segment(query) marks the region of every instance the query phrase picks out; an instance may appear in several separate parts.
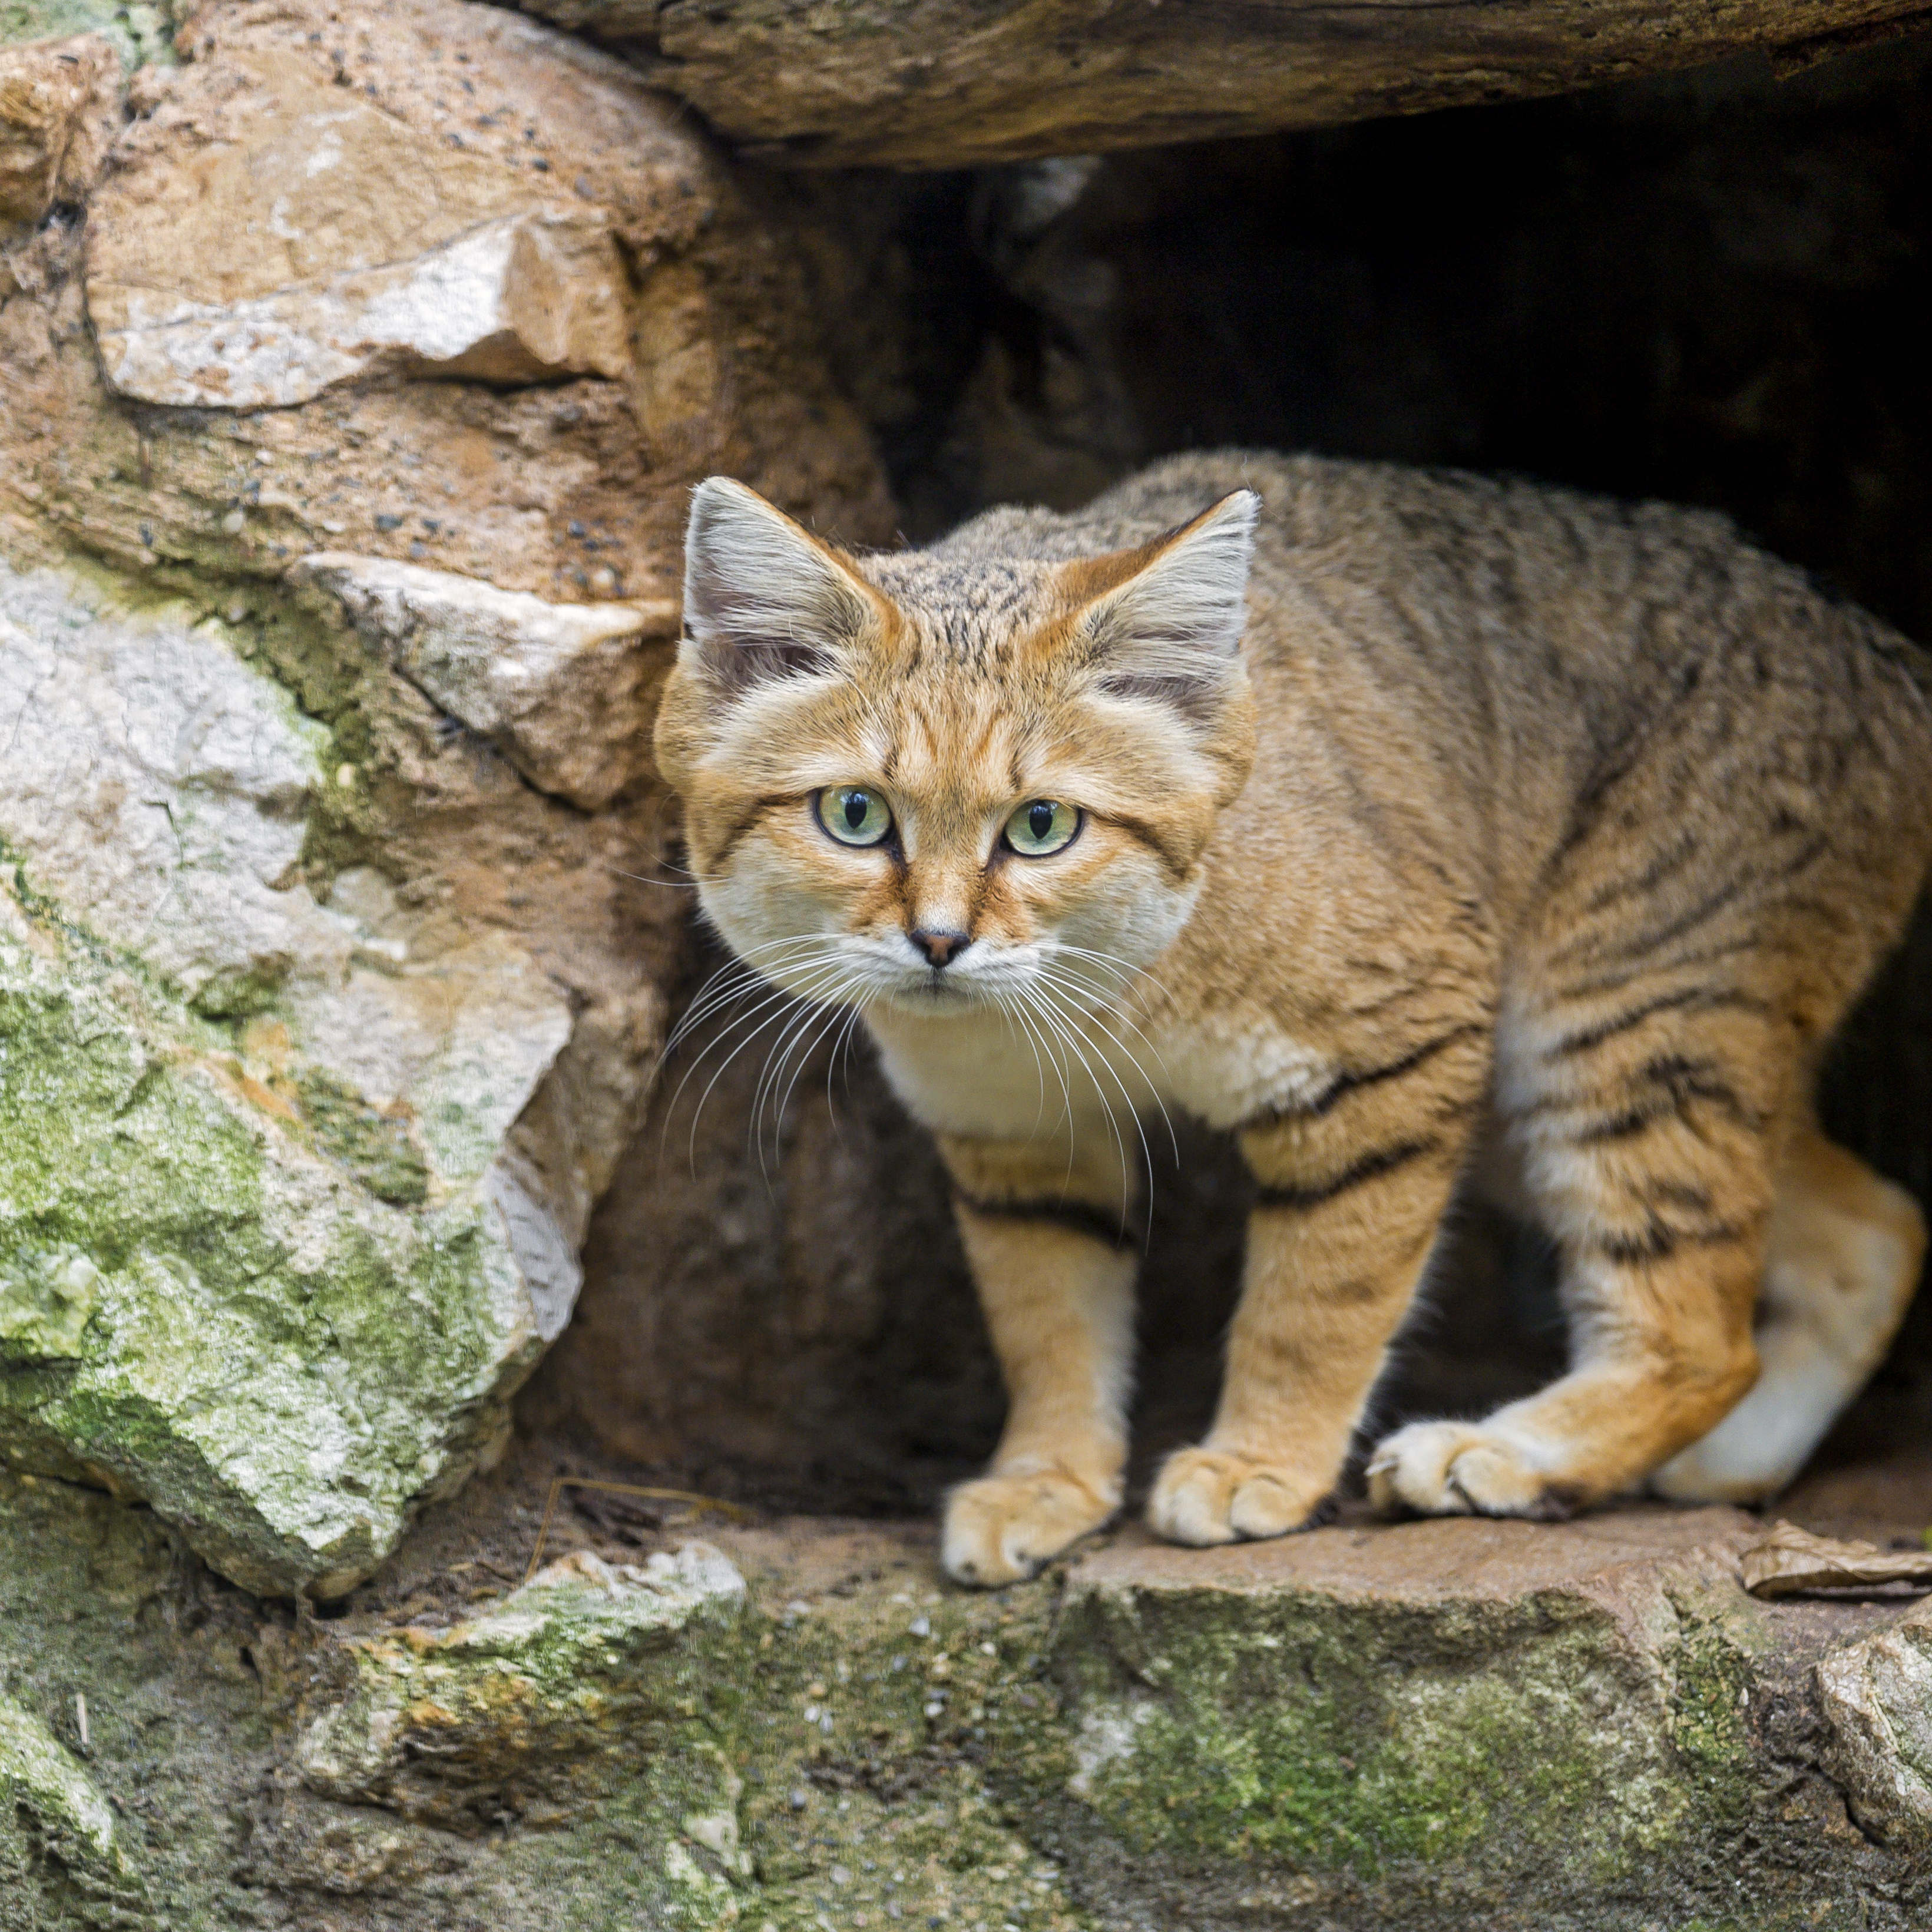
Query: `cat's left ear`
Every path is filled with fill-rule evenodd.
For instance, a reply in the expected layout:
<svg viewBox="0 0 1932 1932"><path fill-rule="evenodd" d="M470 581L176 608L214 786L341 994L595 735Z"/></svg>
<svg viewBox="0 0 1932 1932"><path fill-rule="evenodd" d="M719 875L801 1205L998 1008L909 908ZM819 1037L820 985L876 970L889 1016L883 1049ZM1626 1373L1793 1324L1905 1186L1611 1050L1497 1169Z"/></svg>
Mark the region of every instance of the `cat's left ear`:
<svg viewBox="0 0 1932 1932"><path fill-rule="evenodd" d="M1118 574L1082 610L1076 628L1091 657L1099 688L1112 694L1157 697L1198 718L1212 712L1239 679L1238 650L1246 622L1246 593L1261 498L1245 488L1225 496L1182 527L1137 550L1085 566Z"/></svg>

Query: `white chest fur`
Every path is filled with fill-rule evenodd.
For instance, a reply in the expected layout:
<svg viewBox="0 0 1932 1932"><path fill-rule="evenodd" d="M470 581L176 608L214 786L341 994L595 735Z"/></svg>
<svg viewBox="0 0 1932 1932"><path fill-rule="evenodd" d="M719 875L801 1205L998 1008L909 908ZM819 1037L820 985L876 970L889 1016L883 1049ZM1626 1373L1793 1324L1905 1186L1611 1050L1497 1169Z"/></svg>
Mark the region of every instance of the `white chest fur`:
<svg viewBox="0 0 1932 1932"><path fill-rule="evenodd" d="M934 1130L977 1138L1023 1141L1073 1130L1108 1132L1107 1122L1176 1106L1215 1127L1229 1128L1272 1106L1288 1106L1313 1097L1333 1076L1327 1057L1257 1018L1197 1020L1163 1028L1118 1015L1084 1016L1055 1031L990 1014L926 1020L884 1013L869 1022L890 1082L915 1117Z"/></svg>

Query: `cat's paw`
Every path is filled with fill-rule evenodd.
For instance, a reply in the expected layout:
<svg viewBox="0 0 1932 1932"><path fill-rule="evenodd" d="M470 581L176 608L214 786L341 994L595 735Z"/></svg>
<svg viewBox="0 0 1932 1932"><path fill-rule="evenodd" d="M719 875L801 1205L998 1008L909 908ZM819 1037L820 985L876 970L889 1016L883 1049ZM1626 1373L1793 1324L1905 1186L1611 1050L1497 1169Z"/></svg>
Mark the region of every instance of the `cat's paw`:
<svg viewBox="0 0 1932 1932"><path fill-rule="evenodd" d="M1048 1471L1022 1474L991 1476L963 1484L950 1493L944 1514L941 1558L946 1573L958 1582L980 1586L998 1586L1031 1576L1042 1564L1111 1519L1118 1505L1118 1496L1109 1496L1061 1472Z"/></svg>
<svg viewBox="0 0 1932 1932"><path fill-rule="evenodd" d="M1446 1422L1410 1424L1384 1439L1373 1453L1366 1472L1370 1502L1382 1514L1480 1514L1555 1520L1571 1514L1582 1498L1575 1486L1555 1480L1528 1443L1479 1425Z"/></svg>
<svg viewBox="0 0 1932 1932"><path fill-rule="evenodd" d="M1297 1471L1226 1452L1191 1448L1169 1456L1155 1483L1148 1508L1148 1522L1156 1534L1168 1540L1197 1546L1277 1537L1306 1526L1328 1495L1329 1485L1313 1484Z"/></svg>

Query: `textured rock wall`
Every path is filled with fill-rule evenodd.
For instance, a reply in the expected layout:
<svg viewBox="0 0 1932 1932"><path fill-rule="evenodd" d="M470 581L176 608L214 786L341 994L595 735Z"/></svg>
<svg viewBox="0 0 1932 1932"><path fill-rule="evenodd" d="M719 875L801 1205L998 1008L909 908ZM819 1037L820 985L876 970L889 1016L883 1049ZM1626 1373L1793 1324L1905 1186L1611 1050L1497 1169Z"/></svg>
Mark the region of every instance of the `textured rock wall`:
<svg viewBox="0 0 1932 1932"><path fill-rule="evenodd" d="M682 928L680 894L656 884L664 808L646 751L653 694L677 627L678 545L688 483L722 466L857 540L885 536L891 508L863 428L831 383L794 256L677 111L616 62L510 13L448 0L344 7L239 2L184 9L170 61L122 72L132 28L8 47L0 64L0 700L9 752L0 774L7 1052L0 1070L0 1437L16 1466L101 1480L160 1510L226 1574L258 1590L339 1594L382 1559L414 1512L501 1450L512 1393L571 1316L587 1220L632 1131L659 1046Z"/></svg>

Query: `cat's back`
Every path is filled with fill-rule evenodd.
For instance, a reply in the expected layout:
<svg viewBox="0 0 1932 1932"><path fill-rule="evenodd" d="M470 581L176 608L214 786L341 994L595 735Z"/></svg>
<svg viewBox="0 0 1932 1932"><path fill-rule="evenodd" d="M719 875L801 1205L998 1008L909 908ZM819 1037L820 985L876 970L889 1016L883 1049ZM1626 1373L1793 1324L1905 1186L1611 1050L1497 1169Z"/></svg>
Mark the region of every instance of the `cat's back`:
<svg viewBox="0 0 1932 1932"><path fill-rule="evenodd" d="M1426 669L1442 688L1502 684L1526 698L1540 685L1562 699L1565 712L1647 707L1695 661L1702 676L1735 670L1758 688L1795 674L1810 680L1838 663L1857 675L1873 658L1922 690L1932 661L1868 616L1744 539L1724 515L1666 503L1623 502L1508 477L1230 450L1172 458L1126 480L1078 514L1088 539L1130 541L1185 520L1210 500L1243 485L1258 490L1265 506L1257 542L1255 586L1261 622L1250 644L1258 662L1322 640L1286 632L1298 605L1333 617L1346 649Z"/></svg>
<svg viewBox="0 0 1932 1932"><path fill-rule="evenodd" d="M1262 496L1246 647L1260 701L1264 742L1290 710L1330 700L1336 714L1378 716L1395 744L1447 748L1448 766L1516 794L1526 807L1590 787L1683 725L1758 734L1802 762L1808 745L1863 766L1862 777L1879 790L1932 784L1932 658L1865 613L1744 540L1724 516L1667 504L1624 502L1513 478L1237 450L1190 454L1152 466L1070 518L1058 539L1096 550L1144 540L1244 484Z"/></svg>

